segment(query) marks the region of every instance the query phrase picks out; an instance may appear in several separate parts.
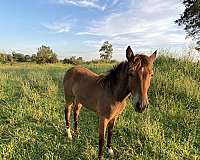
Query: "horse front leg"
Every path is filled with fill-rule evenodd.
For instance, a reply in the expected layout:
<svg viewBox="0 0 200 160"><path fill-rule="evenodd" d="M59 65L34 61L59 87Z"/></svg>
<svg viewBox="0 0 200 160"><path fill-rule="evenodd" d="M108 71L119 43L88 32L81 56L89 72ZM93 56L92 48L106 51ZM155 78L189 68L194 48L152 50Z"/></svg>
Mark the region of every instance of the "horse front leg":
<svg viewBox="0 0 200 160"><path fill-rule="evenodd" d="M107 148L109 155L113 156L114 154L114 153L111 147L111 143L113 131L114 123L115 125L116 118L112 119L108 124L108 133L107 144Z"/></svg>
<svg viewBox="0 0 200 160"><path fill-rule="evenodd" d="M104 143L105 139L105 134L108 122L108 120L107 119L103 117L104 118L100 118L99 127L99 146L98 159L101 160L102 160L103 150Z"/></svg>

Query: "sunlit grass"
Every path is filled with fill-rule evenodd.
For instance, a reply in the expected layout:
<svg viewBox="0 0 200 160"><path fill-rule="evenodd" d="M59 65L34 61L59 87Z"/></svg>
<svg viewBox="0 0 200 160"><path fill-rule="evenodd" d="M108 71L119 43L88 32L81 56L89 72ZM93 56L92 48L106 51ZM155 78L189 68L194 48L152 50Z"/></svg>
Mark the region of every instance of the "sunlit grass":
<svg viewBox="0 0 200 160"><path fill-rule="evenodd" d="M0 65L0 149L1 159L74 159L79 159L83 160L92 159L97 159L98 147L98 120L96 114L86 109L82 109L79 120L80 134L71 142L66 139L64 128L64 112L63 108L64 104L62 81L63 73L71 66L59 64L44 65L28 64L16 64L12 66L8 65ZM186 60L178 60L161 56L157 61L155 65L155 72L151 88L149 94L151 104L148 110L142 114L134 112L130 101L123 113L120 117L115 128L112 142L115 154L114 159L200 159L200 65ZM98 73L104 72L113 66L109 64L90 64L85 66ZM104 152L104 157L107 157L106 152Z"/></svg>

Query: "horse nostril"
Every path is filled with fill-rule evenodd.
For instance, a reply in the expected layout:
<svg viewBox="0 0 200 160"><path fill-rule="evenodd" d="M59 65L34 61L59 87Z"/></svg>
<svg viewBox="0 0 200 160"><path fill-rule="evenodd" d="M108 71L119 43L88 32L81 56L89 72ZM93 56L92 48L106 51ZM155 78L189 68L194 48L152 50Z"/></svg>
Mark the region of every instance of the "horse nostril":
<svg viewBox="0 0 200 160"><path fill-rule="evenodd" d="M135 111L138 112L139 112L140 108L140 103L138 101L135 105Z"/></svg>
<svg viewBox="0 0 200 160"><path fill-rule="evenodd" d="M141 108L140 107L140 103L138 101L136 104L137 109Z"/></svg>

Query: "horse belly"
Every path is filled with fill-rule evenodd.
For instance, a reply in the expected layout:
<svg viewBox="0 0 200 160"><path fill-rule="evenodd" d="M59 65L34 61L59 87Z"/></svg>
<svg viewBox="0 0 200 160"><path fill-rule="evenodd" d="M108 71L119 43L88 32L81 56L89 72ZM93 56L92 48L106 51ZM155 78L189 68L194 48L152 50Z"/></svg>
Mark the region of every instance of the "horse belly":
<svg viewBox="0 0 200 160"><path fill-rule="evenodd" d="M97 98L97 94L99 93L95 92L95 87L88 86L82 83L81 83L76 87L77 88L73 90L75 97L77 101L78 102L80 103L85 107L91 110L96 112L97 100L96 102Z"/></svg>

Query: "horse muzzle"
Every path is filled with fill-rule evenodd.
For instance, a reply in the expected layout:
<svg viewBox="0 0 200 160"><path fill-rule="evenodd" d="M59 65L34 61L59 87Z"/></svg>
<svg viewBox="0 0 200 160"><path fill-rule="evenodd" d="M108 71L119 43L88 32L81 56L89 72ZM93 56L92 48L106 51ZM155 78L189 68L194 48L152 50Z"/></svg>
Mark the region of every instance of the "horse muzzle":
<svg viewBox="0 0 200 160"><path fill-rule="evenodd" d="M138 102L137 101L135 109L137 113L138 112L141 113L145 111L146 107L147 109L149 104L148 102L140 102L142 103Z"/></svg>

